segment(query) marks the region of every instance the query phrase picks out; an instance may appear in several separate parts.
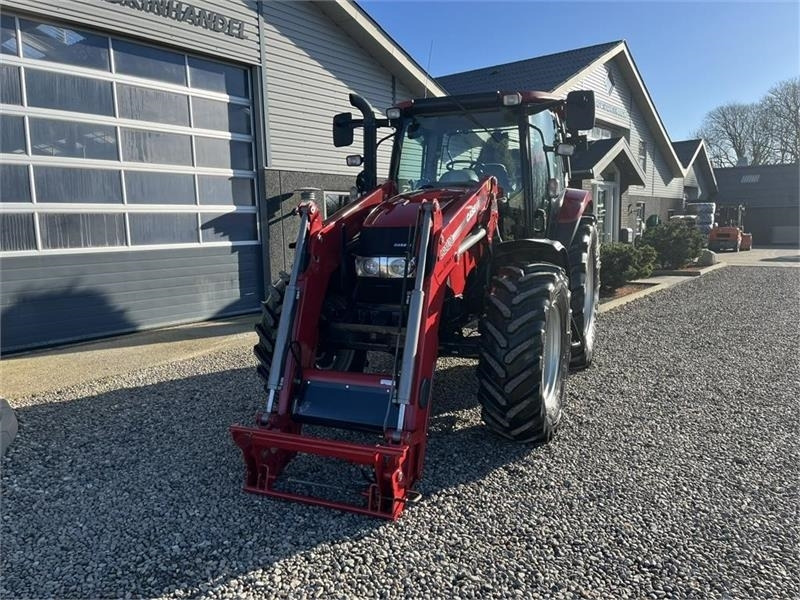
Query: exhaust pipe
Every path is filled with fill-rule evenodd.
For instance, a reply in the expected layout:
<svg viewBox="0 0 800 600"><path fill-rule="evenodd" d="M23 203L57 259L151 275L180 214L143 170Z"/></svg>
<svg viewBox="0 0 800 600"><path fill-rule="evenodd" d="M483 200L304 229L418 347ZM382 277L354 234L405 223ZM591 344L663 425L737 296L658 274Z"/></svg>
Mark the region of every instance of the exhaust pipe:
<svg viewBox="0 0 800 600"><path fill-rule="evenodd" d="M377 125L374 113L366 100L356 94L350 93L349 98L350 104L361 112L363 117L363 170L361 176L361 193L373 190L377 185Z"/></svg>

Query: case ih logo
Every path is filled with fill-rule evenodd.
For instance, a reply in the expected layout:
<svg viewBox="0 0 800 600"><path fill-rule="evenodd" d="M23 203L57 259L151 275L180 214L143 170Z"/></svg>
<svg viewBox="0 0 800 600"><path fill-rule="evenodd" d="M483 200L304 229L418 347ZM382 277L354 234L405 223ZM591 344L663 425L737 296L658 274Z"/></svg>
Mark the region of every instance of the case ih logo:
<svg viewBox="0 0 800 600"><path fill-rule="evenodd" d="M232 37L247 39L243 21L227 17L216 12L202 9L190 4L177 0L107 0L105 1L171 19L180 22L185 22L211 31L223 33Z"/></svg>

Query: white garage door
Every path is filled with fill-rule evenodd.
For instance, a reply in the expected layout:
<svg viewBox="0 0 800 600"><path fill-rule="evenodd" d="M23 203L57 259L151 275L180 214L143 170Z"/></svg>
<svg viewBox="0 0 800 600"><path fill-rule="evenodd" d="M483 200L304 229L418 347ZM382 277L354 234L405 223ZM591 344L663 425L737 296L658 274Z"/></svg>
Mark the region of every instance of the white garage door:
<svg viewBox="0 0 800 600"><path fill-rule="evenodd" d="M0 256L12 256L258 244L251 83L247 68L69 27L6 14L2 16L0 73Z"/></svg>

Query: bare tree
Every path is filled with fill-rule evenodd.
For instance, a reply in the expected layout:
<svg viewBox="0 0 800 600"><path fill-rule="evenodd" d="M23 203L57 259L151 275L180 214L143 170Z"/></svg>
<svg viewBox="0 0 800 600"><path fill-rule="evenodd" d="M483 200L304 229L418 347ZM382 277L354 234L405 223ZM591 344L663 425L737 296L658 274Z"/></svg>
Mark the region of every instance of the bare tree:
<svg viewBox="0 0 800 600"><path fill-rule="evenodd" d="M771 136L760 103L749 104L731 103L716 108L709 112L704 119L697 136L705 139L708 146L712 162L718 167L735 166L745 160L750 164L764 164L770 161L772 150Z"/></svg>
<svg viewBox="0 0 800 600"><path fill-rule="evenodd" d="M750 104L730 103L715 108L706 115L695 136L705 139L711 162L716 167L729 167L744 163L753 165L797 162L800 158L800 77L779 83L759 102Z"/></svg>
<svg viewBox="0 0 800 600"><path fill-rule="evenodd" d="M762 101L764 113L769 125L774 145L775 157L775 162L782 163L794 163L800 161L800 77L781 82L769 90L768 94Z"/></svg>

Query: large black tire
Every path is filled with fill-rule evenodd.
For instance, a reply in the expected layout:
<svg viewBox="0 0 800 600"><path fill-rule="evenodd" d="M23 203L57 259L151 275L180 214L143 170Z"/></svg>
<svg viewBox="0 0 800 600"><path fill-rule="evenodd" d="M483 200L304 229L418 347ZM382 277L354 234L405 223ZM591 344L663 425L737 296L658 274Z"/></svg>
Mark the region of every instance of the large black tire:
<svg viewBox="0 0 800 600"><path fill-rule="evenodd" d="M290 275L284 272L280 272L279 277L269 288L266 300L262 302L262 315L261 322L255 325L255 329L258 334L259 340L254 347L254 353L259 363L257 371L266 385L268 380L274 349L277 331L284 298ZM362 371L366 362L366 353L362 351L344 350L333 353L327 352L318 356L317 368L341 371Z"/></svg>
<svg viewBox="0 0 800 600"><path fill-rule="evenodd" d="M485 315L480 322L481 344L477 375L479 385L478 392L484 422L490 430L508 439L523 442L546 442L551 439L561 419L570 351L570 297L568 280L563 270L549 263L532 263L500 267L487 292Z"/></svg>
<svg viewBox="0 0 800 600"><path fill-rule="evenodd" d="M600 279L600 265L599 238L594 217L582 217L569 249L571 302L573 330L572 334L573 344L570 362L570 368L574 370L585 369L591 364L596 334L596 318L599 301Z"/></svg>

